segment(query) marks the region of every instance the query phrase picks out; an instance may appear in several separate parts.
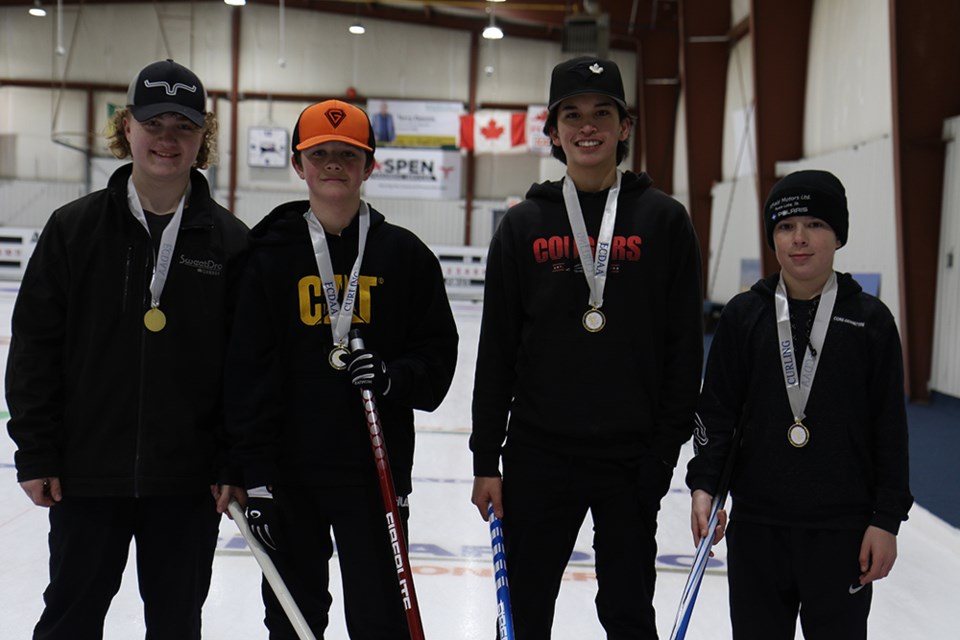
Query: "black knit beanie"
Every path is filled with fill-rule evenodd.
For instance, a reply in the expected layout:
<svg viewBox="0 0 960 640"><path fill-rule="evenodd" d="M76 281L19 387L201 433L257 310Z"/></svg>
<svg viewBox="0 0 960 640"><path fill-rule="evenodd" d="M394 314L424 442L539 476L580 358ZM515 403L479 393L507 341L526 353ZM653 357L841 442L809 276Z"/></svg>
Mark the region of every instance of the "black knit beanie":
<svg viewBox="0 0 960 640"><path fill-rule="evenodd" d="M767 242L770 247L774 248L773 231L778 221L793 216L811 216L821 219L833 229L841 246L845 245L848 237L849 217L844 187L837 177L829 172L821 170L804 170L789 174L776 183L769 195L764 206L764 222Z"/></svg>

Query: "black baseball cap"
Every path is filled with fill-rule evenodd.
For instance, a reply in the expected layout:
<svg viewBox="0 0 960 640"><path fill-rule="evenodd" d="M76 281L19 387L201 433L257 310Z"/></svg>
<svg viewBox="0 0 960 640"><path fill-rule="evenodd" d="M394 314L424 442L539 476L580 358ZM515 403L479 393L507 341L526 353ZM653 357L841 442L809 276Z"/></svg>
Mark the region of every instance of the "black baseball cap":
<svg viewBox="0 0 960 640"><path fill-rule="evenodd" d="M140 71L129 85L127 99L127 107L137 121L143 121L165 113L181 114L198 126L204 126L206 107L206 92L198 77L187 68L168 59L150 64Z"/></svg>
<svg viewBox="0 0 960 640"><path fill-rule="evenodd" d="M596 93L611 97L625 110L627 110L623 84L619 68L613 61L594 57L585 56L571 59L555 66L552 73L548 106L548 110L552 111L562 100L576 95Z"/></svg>

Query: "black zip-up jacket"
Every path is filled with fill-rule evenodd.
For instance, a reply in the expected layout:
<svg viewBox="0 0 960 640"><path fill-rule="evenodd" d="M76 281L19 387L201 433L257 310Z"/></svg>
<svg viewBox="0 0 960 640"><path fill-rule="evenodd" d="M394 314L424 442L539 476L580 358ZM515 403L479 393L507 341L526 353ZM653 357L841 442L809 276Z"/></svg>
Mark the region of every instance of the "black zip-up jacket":
<svg viewBox="0 0 960 640"><path fill-rule="evenodd" d="M648 174L623 173L602 309L607 321L601 332L589 333L581 323L588 306L589 294L564 204L561 181L533 185L524 201L509 210L495 233L488 253L483 314L473 397L473 431L470 442L476 476L495 477L504 440L568 455L612 459L654 457L673 467L682 444L690 438L700 378L703 347L700 248L689 217L682 205L654 187ZM592 245L599 232L607 191L578 194Z"/></svg>
<svg viewBox="0 0 960 640"><path fill-rule="evenodd" d="M703 427L696 435L697 455L688 464L687 485L714 494L738 420L744 431L731 486L732 518L774 525L835 529L860 529L872 524L896 534L914 500L909 492L908 443L901 344L893 316L881 301L865 293L849 274L838 273L838 293L825 341L817 353L818 363L803 422L810 432L809 443L798 449L788 442L787 431L794 421L785 387L776 322L775 295L779 273L759 281L748 291L737 295L724 308L711 346L698 411Z"/></svg>
<svg viewBox="0 0 960 640"><path fill-rule="evenodd" d="M168 324L157 334L145 329L143 315L150 307L149 285L155 255L148 233L129 210L126 187L133 167L129 163L112 174L107 188L78 199L55 211L45 226L24 275L13 314L13 330L6 375L6 396L11 415L7 428L18 448L15 457L19 481L59 476L65 496L149 496L208 491L211 482L232 480L220 466L224 441L222 427L222 366L238 269L246 244L246 226L211 198L205 177L191 169L192 192L184 212L169 274L160 302Z"/></svg>
<svg viewBox="0 0 960 640"><path fill-rule="evenodd" d="M305 200L280 205L251 230L251 246L227 360L226 406L228 432L236 440L235 459L243 469L247 488L281 483L328 487L376 484L377 476L360 391L351 384L347 371L333 369L328 360L334 342L314 251L304 215L311 205ZM370 224L361 268L352 328L359 329L367 349L377 352L387 366L391 384L387 394L376 399L397 495L410 494L414 448L414 409L433 410L441 403L451 383L457 359L458 336L438 259L414 233L386 222L383 215L371 207ZM340 235L325 235L341 298L358 252L358 215Z"/></svg>

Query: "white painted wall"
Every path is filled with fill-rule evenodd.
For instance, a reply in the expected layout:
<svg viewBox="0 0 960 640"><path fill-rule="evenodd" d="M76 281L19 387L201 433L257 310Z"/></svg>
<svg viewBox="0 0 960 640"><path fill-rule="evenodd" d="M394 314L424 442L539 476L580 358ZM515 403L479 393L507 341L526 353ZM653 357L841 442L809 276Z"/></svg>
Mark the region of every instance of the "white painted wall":
<svg viewBox="0 0 960 640"><path fill-rule="evenodd" d="M813 8L805 108L804 145L805 156L812 157L849 147L890 134L892 127L892 94L890 62L891 57L888 0L816 0Z"/></svg>
<svg viewBox="0 0 960 640"><path fill-rule="evenodd" d="M945 186L943 199L942 222L938 255L937 284L932 371L930 389L960 398L960 144L960 116L946 121L944 129L944 138L947 142L947 151L944 181Z"/></svg>

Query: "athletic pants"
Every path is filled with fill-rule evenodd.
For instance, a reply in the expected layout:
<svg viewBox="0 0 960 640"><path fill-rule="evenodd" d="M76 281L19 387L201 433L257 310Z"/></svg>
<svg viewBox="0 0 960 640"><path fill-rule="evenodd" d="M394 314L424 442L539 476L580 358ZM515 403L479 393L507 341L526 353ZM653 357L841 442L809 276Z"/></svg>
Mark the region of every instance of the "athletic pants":
<svg viewBox="0 0 960 640"><path fill-rule="evenodd" d="M50 582L44 593L45 608L34 632L34 640L99 640L103 634L104 619L112 599L119 589L129 553L131 538L135 540L138 583L143 602L147 640L198 640L201 636L201 609L208 593L220 519L211 495L207 493L182 496L134 498L67 497L49 509Z"/></svg>
<svg viewBox="0 0 960 640"><path fill-rule="evenodd" d="M334 533L342 578L346 624L350 638L361 640L410 640L383 503L378 486L325 488L301 487L294 489L276 485L273 493L279 515L277 552L270 552L287 587L316 637L321 639L328 623L328 614L332 601L329 591L329 565L334 549L330 533ZM268 583L264 579L262 589L270 640L297 640L297 635ZM403 529L406 534L409 509L403 506L400 510Z"/></svg>
<svg viewBox="0 0 960 640"><path fill-rule="evenodd" d="M673 469L653 458L630 462L575 458L508 444L504 452L504 539L514 625L517 640L545 640L551 638L556 598L580 528L589 509L594 523L594 546L598 593L596 599L597 613L609 640L644 640L657 638L653 599L656 575L655 571L657 516L661 499L668 489Z"/></svg>
<svg viewBox="0 0 960 640"><path fill-rule="evenodd" d="M857 584L860 573L858 558L864 531L808 529L765 525L739 521L733 518L727 530L728 576L733 636L735 640L794 640L798 612L805 640L864 640L867 636L867 622L872 596L872 584L867 585L851 594L851 587Z"/></svg>

